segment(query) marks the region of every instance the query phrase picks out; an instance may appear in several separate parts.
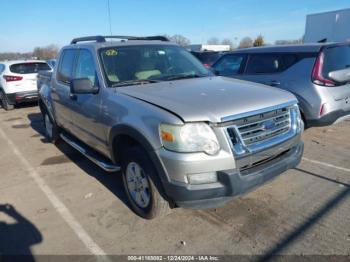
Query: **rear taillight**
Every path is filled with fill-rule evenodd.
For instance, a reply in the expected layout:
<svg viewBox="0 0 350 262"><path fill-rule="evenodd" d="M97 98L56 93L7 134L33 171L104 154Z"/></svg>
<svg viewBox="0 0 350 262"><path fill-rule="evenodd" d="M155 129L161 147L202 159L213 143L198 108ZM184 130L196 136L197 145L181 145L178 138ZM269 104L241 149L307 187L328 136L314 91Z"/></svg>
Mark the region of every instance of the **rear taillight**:
<svg viewBox="0 0 350 262"><path fill-rule="evenodd" d="M4 75L3 77L7 83L8 82L19 81L23 79L23 77L18 76L14 76Z"/></svg>
<svg viewBox="0 0 350 262"><path fill-rule="evenodd" d="M205 63L204 65L206 68L210 68L210 65Z"/></svg>
<svg viewBox="0 0 350 262"><path fill-rule="evenodd" d="M333 87L336 86L336 83L328 79L324 78L323 73L322 75L324 60L324 54L325 53L321 52L317 59L312 72L312 82L318 85Z"/></svg>

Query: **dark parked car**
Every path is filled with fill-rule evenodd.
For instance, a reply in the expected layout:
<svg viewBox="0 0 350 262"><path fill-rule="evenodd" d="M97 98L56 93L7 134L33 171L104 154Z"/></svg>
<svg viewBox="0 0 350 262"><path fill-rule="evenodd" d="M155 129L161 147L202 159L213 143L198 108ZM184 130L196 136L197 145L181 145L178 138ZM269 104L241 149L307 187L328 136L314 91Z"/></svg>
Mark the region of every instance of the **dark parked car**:
<svg viewBox="0 0 350 262"><path fill-rule="evenodd" d="M46 61L49 66L53 69L55 67L56 63L56 59L50 59Z"/></svg>
<svg viewBox="0 0 350 262"><path fill-rule="evenodd" d="M224 53L224 52L211 51L207 51L201 52L191 51L192 54L196 57L208 68L212 66Z"/></svg>
<svg viewBox="0 0 350 262"><path fill-rule="evenodd" d="M277 46L243 49L228 53L224 55L217 61L212 66L216 74L260 83L281 88L291 92L298 98L299 104L304 120L308 126L324 126L339 122L350 116L350 42L345 43L330 43L308 44Z"/></svg>

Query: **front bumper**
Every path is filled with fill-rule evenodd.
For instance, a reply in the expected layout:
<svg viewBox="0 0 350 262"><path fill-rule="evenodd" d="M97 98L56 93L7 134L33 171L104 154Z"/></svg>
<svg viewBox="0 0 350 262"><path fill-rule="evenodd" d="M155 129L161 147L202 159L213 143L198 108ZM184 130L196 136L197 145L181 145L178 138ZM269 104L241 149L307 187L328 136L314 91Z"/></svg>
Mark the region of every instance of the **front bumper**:
<svg viewBox="0 0 350 262"><path fill-rule="evenodd" d="M280 155L270 161L240 172L238 169L223 170L217 172L218 178L218 182L213 184L191 185L185 183L175 182L163 182L164 190L168 197L174 201L176 205L184 208L203 209L221 206L234 197L244 194L269 181L281 174L287 170L295 167L300 163L303 153L304 145L301 140L297 145Z"/></svg>
<svg viewBox="0 0 350 262"><path fill-rule="evenodd" d="M7 98L10 104L14 105L17 104L25 102L31 102L38 101L38 91L28 91L24 92L20 92L9 94L7 94Z"/></svg>

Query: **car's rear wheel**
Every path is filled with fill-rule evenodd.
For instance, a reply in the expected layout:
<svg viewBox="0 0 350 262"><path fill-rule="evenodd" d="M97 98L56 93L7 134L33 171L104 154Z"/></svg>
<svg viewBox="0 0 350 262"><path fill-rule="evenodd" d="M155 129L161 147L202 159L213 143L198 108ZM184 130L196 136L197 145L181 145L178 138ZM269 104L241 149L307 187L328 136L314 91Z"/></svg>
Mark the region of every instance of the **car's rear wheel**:
<svg viewBox="0 0 350 262"><path fill-rule="evenodd" d="M149 158L146 151L139 146L135 146L126 150L122 160L123 182L126 193L131 207L136 214L147 219L154 219L152 218L163 216L169 213L170 209L168 201L165 200L160 193L161 187L159 179L155 168L152 162Z"/></svg>
<svg viewBox="0 0 350 262"><path fill-rule="evenodd" d="M11 105L8 100L7 97L3 91L0 91L0 98L2 107L7 111L12 110L14 109L14 105Z"/></svg>
<svg viewBox="0 0 350 262"><path fill-rule="evenodd" d="M45 131L45 135L48 141L53 143L57 143L59 139L59 129L57 126L46 111L44 111L43 114L44 123Z"/></svg>

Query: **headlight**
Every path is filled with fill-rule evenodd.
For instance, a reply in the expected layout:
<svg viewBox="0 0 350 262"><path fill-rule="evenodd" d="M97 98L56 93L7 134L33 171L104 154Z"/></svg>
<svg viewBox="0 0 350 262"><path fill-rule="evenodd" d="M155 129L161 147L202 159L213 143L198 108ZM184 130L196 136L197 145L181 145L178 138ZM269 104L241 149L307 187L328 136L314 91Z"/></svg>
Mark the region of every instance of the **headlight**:
<svg viewBox="0 0 350 262"><path fill-rule="evenodd" d="M296 129L298 133L304 131L304 125L301 115L300 110L298 105L294 105L291 110L292 110L293 114L294 116L295 114L295 126L296 124L295 129Z"/></svg>
<svg viewBox="0 0 350 262"><path fill-rule="evenodd" d="M160 134L163 145L166 149L178 152L204 152L210 155L216 154L220 149L219 143L215 134L211 127L207 124L203 123L189 123L181 126L165 124L160 124Z"/></svg>

